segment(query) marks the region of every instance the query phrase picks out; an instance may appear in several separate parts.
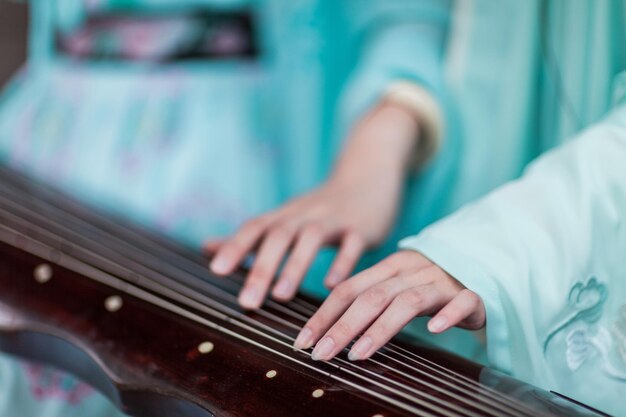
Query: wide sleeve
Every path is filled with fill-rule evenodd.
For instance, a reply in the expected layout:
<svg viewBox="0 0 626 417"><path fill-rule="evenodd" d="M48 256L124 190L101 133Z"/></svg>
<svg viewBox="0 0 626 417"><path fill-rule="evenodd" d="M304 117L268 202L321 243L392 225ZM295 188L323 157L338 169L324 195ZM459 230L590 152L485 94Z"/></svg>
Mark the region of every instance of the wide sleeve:
<svg viewBox="0 0 626 417"><path fill-rule="evenodd" d="M365 2L350 1L345 4L347 14L354 16L359 48L357 69L352 73L340 99L339 126L347 130L368 108L386 98L407 105L418 117L422 131L421 148L428 153L433 153L441 139L444 121L443 101L443 59L450 14L451 4L450 0L426 0L417 2L402 0L378 0Z"/></svg>
<svg viewBox="0 0 626 417"><path fill-rule="evenodd" d="M561 391L593 403L615 404L620 392L626 392L626 105L622 105L600 123L586 130L568 144L546 154L533 163L521 179L498 189L483 199L463 208L453 215L431 226L418 235L401 240L400 247L421 252L482 298L487 310L487 351L490 362L498 368L540 386ZM589 390L590 384L603 387L603 391Z"/></svg>

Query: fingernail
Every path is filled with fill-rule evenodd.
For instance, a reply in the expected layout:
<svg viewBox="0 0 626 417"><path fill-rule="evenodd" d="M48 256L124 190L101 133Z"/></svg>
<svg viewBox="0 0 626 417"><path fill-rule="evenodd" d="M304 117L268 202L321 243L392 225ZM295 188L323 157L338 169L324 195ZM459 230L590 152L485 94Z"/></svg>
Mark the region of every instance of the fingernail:
<svg viewBox="0 0 626 417"><path fill-rule="evenodd" d="M217 257L210 263L210 268L214 273L219 274L224 274L228 273L228 264L224 258L222 257Z"/></svg>
<svg viewBox="0 0 626 417"><path fill-rule="evenodd" d="M439 332L443 330L447 324L447 319L443 317L435 317L428 322L428 330L433 333Z"/></svg>
<svg viewBox="0 0 626 417"><path fill-rule="evenodd" d="M290 296L291 294L292 287L293 287L290 281L286 280L281 280L276 286L273 291L273 295L276 297L281 298L286 298Z"/></svg>
<svg viewBox="0 0 626 417"><path fill-rule="evenodd" d="M257 308L259 303L258 292L255 288L248 288L243 290L239 297L239 302L244 308L251 309Z"/></svg>
<svg viewBox="0 0 626 417"><path fill-rule="evenodd" d="M326 281L326 285L329 287L333 287L337 285L341 280L341 275L337 273L330 273Z"/></svg>
<svg viewBox="0 0 626 417"><path fill-rule="evenodd" d="M364 336L359 339L354 345L350 351L348 355L349 360L353 361L358 360L364 359L371 348L373 343L372 339L368 336Z"/></svg>
<svg viewBox="0 0 626 417"><path fill-rule="evenodd" d="M329 359L335 346L334 340L330 337L326 336L317 344L310 357L314 360L324 360Z"/></svg>
<svg viewBox="0 0 626 417"><path fill-rule="evenodd" d="M308 327L304 327L300 332L297 337L294 343L294 347L297 349L307 349L311 347L313 343L312 336L312 331Z"/></svg>

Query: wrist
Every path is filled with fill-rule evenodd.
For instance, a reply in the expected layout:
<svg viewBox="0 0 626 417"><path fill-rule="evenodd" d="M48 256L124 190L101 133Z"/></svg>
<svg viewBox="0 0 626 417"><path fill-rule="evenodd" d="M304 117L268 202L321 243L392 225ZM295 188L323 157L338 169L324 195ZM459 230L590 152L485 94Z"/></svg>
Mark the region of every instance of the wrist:
<svg viewBox="0 0 626 417"><path fill-rule="evenodd" d="M411 112L418 122L419 128L419 142L411 163L414 168L420 167L435 154L442 141L444 128L442 111L439 104L430 91L412 81L398 80L389 86L384 96L385 101L398 105Z"/></svg>

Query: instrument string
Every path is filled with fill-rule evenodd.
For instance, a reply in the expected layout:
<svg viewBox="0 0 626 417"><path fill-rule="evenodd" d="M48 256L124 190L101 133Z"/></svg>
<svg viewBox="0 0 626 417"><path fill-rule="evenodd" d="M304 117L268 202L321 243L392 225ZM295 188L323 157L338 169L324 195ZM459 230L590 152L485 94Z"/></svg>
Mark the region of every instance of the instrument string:
<svg viewBox="0 0 626 417"><path fill-rule="evenodd" d="M485 388L479 385L478 386L478 387L483 388ZM426 375L430 377L432 375L428 375L428 374ZM291 327L296 327L297 329L297 326L293 326ZM406 364L402 364L405 365L406 367ZM397 359L396 360L397 362Z"/></svg>
<svg viewBox="0 0 626 417"><path fill-rule="evenodd" d="M139 279L141 275L150 274L153 270L131 258L126 257L115 250L111 249L114 245L104 243L104 239L85 239L81 233L76 232L74 228L48 222L43 216L9 200L0 198L0 208L11 207L8 211L4 210L5 221L28 229L32 235L46 236L53 240L55 244L69 254L77 250L95 245L98 248L91 251L92 256L99 259L100 263L104 262L108 268L117 265L111 261L115 260L120 266L125 262L133 265L126 269L125 278L131 281ZM192 279L183 275L179 275L184 282L195 290L203 292L208 288L210 294L237 306L237 297L226 290L217 286L207 287L205 280ZM276 321L285 326L292 326L297 329L296 325L264 310L258 310L258 314ZM29 220L23 220L17 216L17 213L28 213ZM167 278L162 269L169 269L167 263L164 268L160 268L159 277ZM185 288L181 283L170 280L180 288ZM35 224L41 225L36 229L32 229ZM56 235L52 234L49 230L56 230ZM117 269L116 274L124 274ZM64 236L64 238L57 237Z"/></svg>
<svg viewBox="0 0 626 417"><path fill-rule="evenodd" d="M76 204L70 199L64 199L62 203L68 203L69 208L59 204L57 199L54 204L48 199L42 198L30 199L26 202L23 197L25 189L29 190L28 195L34 196L38 194L42 194L54 197L55 193L45 188L35 188L38 184L23 181L16 190L4 190L12 193L11 198L22 202L21 206L38 206L38 211L51 218L55 217L57 224L69 223L68 227L80 230L83 235L90 236L92 240L98 240L103 233L130 252L144 256L155 257L161 260L171 254L168 250L163 250L150 253L146 250L155 249L152 241L133 231L136 226L128 224L122 219L113 221L95 212L86 212L83 206ZM170 274L177 274L181 268L193 275L198 275L197 265L189 265L185 262L179 262L179 268L172 267L176 260L172 262L161 262L159 268ZM266 304L269 308L279 311L293 318L306 321L309 317L304 316L301 311L297 312L290 310L282 304L269 299ZM233 289L233 282L226 279L218 279L211 283L213 287L218 287L226 290ZM205 275L197 277L205 282L206 270L201 268ZM115 231L115 235L107 231L107 227ZM164 238L160 244L169 243ZM103 221L104 225L94 226ZM135 246L128 243L135 241ZM0 186L7 183L3 180ZM148 242L148 249L144 249ZM15 178L18 182L21 178ZM145 229L147 234L151 232ZM170 243L168 246L175 246Z"/></svg>
<svg viewBox="0 0 626 417"><path fill-rule="evenodd" d="M195 266L200 268L200 272L205 272L206 264L207 259L199 254L195 251L169 240L163 239L147 230L142 230L142 234L137 234L133 228L120 227L120 223L112 222L109 217L98 216L98 212L89 212L89 217L96 217L98 221L103 222L108 227L117 227L116 234L133 240L140 239L142 246L148 245L153 248L153 243L160 246L166 246L170 251L175 252L179 259L175 259L174 262L186 266L180 262L181 258L195 264ZM450 376L453 378L461 378L465 380L464 384L470 388L480 387L484 389L491 390L489 387L482 386L477 382L463 375L459 374L440 365L429 361L425 358L421 357L390 342L386 345L385 350L396 354L395 349L401 350L414 357L408 358L400 352L396 352L404 358L414 362L417 362L429 368L431 367L423 364L419 361L428 361L433 366L441 369L432 369L444 376ZM306 322L314 312L317 307L299 297L297 297L286 305L301 313L298 318ZM494 395L505 401L509 400L506 396L492 389ZM159 256L170 256L169 251L159 250ZM243 276L240 272L232 275L243 281ZM271 307L275 307L273 300L268 300L267 304ZM294 315L289 310L281 309L281 311L289 315ZM76 209L83 210L83 206L77 205L71 209ZM235 284L229 280L223 280L227 284ZM72 200L64 200L65 203L72 203ZM151 236L155 239L145 239ZM198 270L196 269L193 273L197 274ZM38 191L49 191L46 189ZM161 249L157 245L157 249Z"/></svg>
<svg viewBox="0 0 626 417"><path fill-rule="evenodd" d="M82 257L85 261L85 253L90 257L89 263L101 269L107 269L116 275L131 277L136 276L132 280L134 284L139 285L153 284L148 286L150 290L163 293L163 285L166 284L166 289L171 290L172 285L179 292L193 301L190 297L194 292L174 280L170 280L167 276L162 278L167 282L156 282L152 283L142 279L140 283L137 277L140 273L142 278L150 271L134 271L128 270L113 263L113 260L109 260L109 256L105 257L99 254L89 251L88 254L85 248L89 246L89 242L82 242L80 236L74 236L71 238L77 238L78 242L74 243L70 252L84 252ZM413 377L405 373L400 374L407 376L413 380L426 386L458 400L476 408L481 409L485 412L490 412L491 410L479 404L477 405L465 398L450 392L442 389L437 386L422 380ZM22 222L21 226L28 228L28 235L33 236L37 236L41 239L43 237L51 238L52 233L46 229L37 228L33 231L33 223ZM203 304L196 303L190 307L203 310L205 312L225 320L229 317L223 313L219 313L214 309L203 308ZM281 341L282 344L290 347L294 340L294 337L285 334L269 327L261 323L263 329L282 336L290 342L288 343ZM247 321L251 321L249 317L236 310L231 309L227 309L226 313L239 317ZM219 309L223 307L210 298L204 297L202 300L203 303ZM421 391L405 386L387 378L382 377L384 379L411 391L418 395L424 395ZM15 223L16 221L12 213L3 213L5 223ZM180 297L174 297L171 292L168 294L162 294L183 303L190 304L187 299L180 299ZM342 359L338 359L342 364L353 367L353 363ZM57 239L51 246L62 246L62 241ZM377 363L394 372L395 369L375 361ZM237 324L241 327L245 327L245 325L229 320L232 323ZM459 411L463 412L464 410L457 406L453 406ZM466 414L475 416L477 414L465 411ZM371 373L380 379L382 375ZM433 397L427 396L428 400L433 401ZM118 267L111 270L111 264ZM36 216L33 220L41 221ZM255 325L260 323L252 320ZM0 206L6 202L0 201ZM66 249L71 248L66 244ZM297 329L299 326L292 325ZM432 376L426 374L427 378ZM448 402L443 404L449 406ZM51 239L55 239L54 235ZM92 243L98 244L96 241ZM106 249L102 247L98 249ZM234 302L236 306L236 298Z"/></svg>
<svg viewBox="0 0 626 417"><path fill-rule="evenodd" d="M349 380L340 376L323 370L318 367L300 360L290 355L276 350L266 345L227 328L155 295L149 292L70 257L65 256L55 261L59 265L124 293L173 313L178 316L186 318L204 326L232 337L281 357L360 391L403 410L407 411L419 416L436 417L436 414L415 407ZM53 262L51 254L56 248L47 246L0 224L0 241L19 248L12 240L17 236L28 243L29 252L41 258ZM431 405L426 402L423 405L432 409ZM448 416L459 416L456 414L444 413Z"/></svg>
<svg viewBox="0 0 626 417"><path fill-rule="evenodd" d="M46 245L0 223L0 241L21 248L28 247L28 252L66 268L117 290L164 309L182 317L187 318L214 330L221 332L284 358L357 389L402 409L421 416L434 416L436 415L368 388L334 373L323 370L322 366L327 366L361 379L370 384L384 389L394 395L404 398L417 405L448 417L473 416L478 415L459 408L462 414L458 414L447 410L435 403L440 403L447 408L452 405L426 393L421 393L428 401L421 398L409 396L405 392L395 389L375 380L368 378L330 362L312 365L290 355L272 348L268 345L245 336L238 332L225 327L153 294L139 286L130 283L70 256L65 255L53 260L54 247ZM232 318L200 304L196 308L208 313L216 318L282 345L287 348L291 349L291 345ZM19 237L21 246L11 241ZM174 300L182 300L174 295ZM300 351L306 355L311 355L307 352ZM188 300L185 304L190 304Z"/></svg>
<svg viewBox="0 0 626 417"><path fill-rule="evenodd" d="M236 298L230 294L223 292L220 294L220 298L224 298L227 294L231 296L230 302L235 304L236 306ZM300 317L296 317L300 320L305 320L308 318L305 316L301 316L303 315L299 314ZM301 306L304 311L305 309L305 311L311 307L307 306ZM400 362L396 359L395 361L401 363L405 366L409 366L405 363ZM477 384L477 387L484 389L485 387ZM298 328L298 326L294 326L290 322L286 322L292 325L292 327L294 327ZM44 212L49 213L47 207ZM289 336L285 336L291 339L289 340L293 340L293 338ZM468 381L474 382L475 383L476 382L468 378ZM427 376L432 378L432 375L426 374ZM265 328L265 330L267 330L267 326L263 325ZM469 388L468 384L465 384L466 387ZM454 387L452 388L459 389L459 387ZM224 280L224 282L229 282L228 280ZM307 302L299 300L297 300L305 303ZM229 314L233 314L232 310ZM452 386L452 384L448 383L448 385ZM241 314L241 311L236 313ZM408 367L413 370L415 369L410 367ZM503 398L508 399L508 398L503 396ZM277 317L271 317L274 319ZM397 372L397 370L393 369L393 370ZM414 378L416 377L410 376L408 376ZM412 358L406 358L409 359L414 359ZM406 375L408 374L404 373L406 377ZM244 317L248 317L246 316L244 315ZM405 356L407 355L402 355ZM393 359L395 358L390 358ZM445 369L447 368L442 368Z"/></svg>
<svg viewBox="0 0 626 417"><path fill-rule="evenodd" d="M417 369L412 367L407 362L412 362L449 380L448 381L440 380L438 381L448 385L460 384L469 389L478 389L490 391L491 398L505 405L509 405L510 401L516 402L517 409L522 412L531 413L536 413L536 410L534 410L514 398L510 398L498 391L490 387L482 385L478 382L466 376L454 371L400 346L390 342L381 349L378 353L382 356L391 359L405 367L409 367L412 371ZM316 306L301 298L296 298L292 301L301 305L312 313L316 310ZM385 352L394 354L403 359L402 361L394 358Z"/></svg>

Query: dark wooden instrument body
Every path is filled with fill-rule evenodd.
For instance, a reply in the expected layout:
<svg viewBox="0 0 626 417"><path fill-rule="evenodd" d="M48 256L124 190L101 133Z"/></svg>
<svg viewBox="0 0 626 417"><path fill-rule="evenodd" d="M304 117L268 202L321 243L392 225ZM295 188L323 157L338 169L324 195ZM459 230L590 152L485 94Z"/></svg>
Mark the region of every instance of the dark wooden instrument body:
<svg viewBox="0 0 626 417"><path fill-rule="evenodd" d="M93 280L62 266L63 250L34 255L27 240L16 238L14 242L0 241L0 350L36 361L51 364L75 374L101 391L128 414L145 417L266 416L398 416L415 415L331 377L343 371L327 364L312 361L308 355L269 340L263 341L254 332L239 328L237 334L264 343L270 350L246 343L221 331L200 324ZM408 372L404 375L390 370L408 359L396 351L385 349L387 357L379 357L379 363L362 362L357 365L367 371L413 388L478 415L486 415L478 400L500 389L506 396L537 410L537 415L585 415L594 413L554 395L503 376L460 358L425 346L393 341L397 345L448 369L445 379L438 374L428 377L428 365L416 362L410 365L424 373ZM466 384L466 390L454 391L471 402L452 398L436 388L449 389L457 373L481 384ZM254 312L247 312L246 316L294 337L294 329ZM35 279L33 272L42 263L52 267L52 278L43 283ZM123 298L123 306L115 312L105 308L105 300L114 294ZM300 325L294 317L267 306L264 310L280 317L285 321ZM202 354L197 347L206 340L213 344L212 352ZM375 382L357 380L360 386L380 391ZM234 329L230 321L210 318L225 329ZM306 364L320 369L327 373L313 372ZM315 398L312 392L322 389L323 395ZM427 415L446 415L429 409ZM277 373L273 378L266 375L272 370ZM207 270L207 280L219 280L210 276ZM402 399L391 392L388 397Z"/></svg>
<svg viewBox="0 0 626 417"><path fill-rule="evenodd" d="M0 285L3 289L1 298L0 323L3 333L0 343L3 349L38 360L53 363L70 370L105 393L129 413L145 416L205 415L260 416L321 416L374 415L380 412L389 417L396 415L382 404L378 406L372 401L354 401L352 389L343 387L268 353L242 345L220 333L177 317L141 301L124 296L124 306L113 314L105 309L104 300L115 292L69 271L55 267L53 280L41 285L32 277L34 268L46 261L0 244ZM454 359L450 364L456 370L477 379L480 367ZM204 356L196 349L204 340L214 343L214 350ZM313 399L312 392L320 388L325 390L325 396ZM265 376L268 370L277 370L277 376L270 379ZM438 352L429 350L428 355L443 356Z"/></svg>

